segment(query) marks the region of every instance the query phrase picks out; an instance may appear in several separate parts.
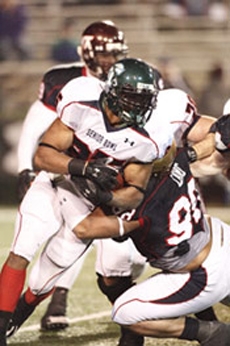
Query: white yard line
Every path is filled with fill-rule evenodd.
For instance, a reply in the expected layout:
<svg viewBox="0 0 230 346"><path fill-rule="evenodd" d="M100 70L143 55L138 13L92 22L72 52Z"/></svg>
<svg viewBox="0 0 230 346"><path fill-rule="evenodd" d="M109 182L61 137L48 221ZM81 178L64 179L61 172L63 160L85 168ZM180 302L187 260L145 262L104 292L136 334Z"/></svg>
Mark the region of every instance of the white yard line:
<svg viewBox="0 0 230 346"><path fill-rule="evenodd" d="M68 320L70 324L78 323L80 322L87 321L95 319L99 319L103 317L107 317L111 315L111 311L104 311L100 312L87 315L80 317L73 318ZM17 333L36 331L40 330L40 324L36 324L27 327L23 327L19 329Z"/></svg>

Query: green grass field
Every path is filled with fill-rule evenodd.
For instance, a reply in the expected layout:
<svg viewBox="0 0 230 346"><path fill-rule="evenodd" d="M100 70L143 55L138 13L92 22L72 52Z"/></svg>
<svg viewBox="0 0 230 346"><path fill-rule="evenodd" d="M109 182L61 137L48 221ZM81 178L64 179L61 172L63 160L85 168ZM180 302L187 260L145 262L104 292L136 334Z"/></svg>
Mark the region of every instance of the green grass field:
<svg viewBox="0 0 230 346"><path fill-rule="evenodd" d="M94 270L95 251L93 248L86 260L82 271L74 286L70 292L68 303L68 316L70 319L70 326L64 332L41 332L39 323L49 301L48 299L39 306L34 313L23 326L19 332L8 341L8 345L21 346L36 346L40 345L45 346L76 346L80 345L91 346L116 346L119 335L119 327L110 321L110 304L100 292L96 284L96 278ZM8 208L0 208L0 266L3 263L8 253L11 241L16 210ZM145 346L180 346L197 345L197 342L189 343L189 342L167 339L162 340L146 338ZM223 208L211 208L208 210L213 216L218 216L226 222L230 222L229 209ZM230 322L230 316L228 308L218 304L214 307L218 315L221 320ZM143 278L152 273L152 269L147 269L143 276Z"/></svg>

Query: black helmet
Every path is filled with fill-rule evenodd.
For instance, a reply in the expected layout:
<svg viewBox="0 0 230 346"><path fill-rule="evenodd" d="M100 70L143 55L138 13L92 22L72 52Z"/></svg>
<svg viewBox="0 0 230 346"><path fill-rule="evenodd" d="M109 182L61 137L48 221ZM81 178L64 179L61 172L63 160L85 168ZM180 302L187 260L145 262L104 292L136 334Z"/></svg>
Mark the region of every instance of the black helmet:
<svg viewBox="0 0 230 346"><path fill-rule="evenodd" d="M109 21L101 21L99 22L95 22L90 25L86 28L82 34L81 45L81 53L82 57L89 69L95 73L97 77L101 78L102 75L106 75L102 77L107 77L107 74L100 65L97 60L97 53L106 54L113 54L116 58L117 61L127 56L128 51L128 47L125 42L124 33L117 28L113 22Z"/></svg>
<svg viewBox="0 0 230 346"><path fill-rule="evenodd" d="M152 67L140 59L127 58L117 62L110 68L104 91L101 98L103 108L104 108L103 103L116 115L120 118L122 124L130 126L134 126L143 127L150 117L152 111L156 106L158 92L163 88L163 83L162 78L158 70Z"/></svg>

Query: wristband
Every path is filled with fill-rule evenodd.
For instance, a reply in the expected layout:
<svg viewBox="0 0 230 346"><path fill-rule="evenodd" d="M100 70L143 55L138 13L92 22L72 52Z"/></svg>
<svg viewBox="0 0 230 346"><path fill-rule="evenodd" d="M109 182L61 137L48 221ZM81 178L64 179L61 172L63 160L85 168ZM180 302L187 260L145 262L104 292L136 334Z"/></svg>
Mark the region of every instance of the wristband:
<svg viewBox="0 0 230 346"><path fill-rule="evenodd" d="M192 147L187 147L187 154L189 162L192 163L196 161L197 159L197 154L194 148Z"/></svg>
<svg viewBox="0 0 230 346"><path fill-rule="evenodd" d="M68 166L68 173L71 175L77 175L81 176L84 175L83 172L85 165L85 161L79 159L73 158L73 159L69 161Z"/></svg>
<svg viewBox="0 0 230 346"><path fill-rule="evenodd" d="M122 236L126 233L125 232L123 222L121 218L119 217L117 217L117 218L119 225L119 235Z"/></svg>
<svg viewBox="0 0 230 346"><path fill-rule="evenodd" d="M138 222L139 222L141 228L143 228L145 224L144 222L144 218L140 217L142 218L138 218Z"/></svg>

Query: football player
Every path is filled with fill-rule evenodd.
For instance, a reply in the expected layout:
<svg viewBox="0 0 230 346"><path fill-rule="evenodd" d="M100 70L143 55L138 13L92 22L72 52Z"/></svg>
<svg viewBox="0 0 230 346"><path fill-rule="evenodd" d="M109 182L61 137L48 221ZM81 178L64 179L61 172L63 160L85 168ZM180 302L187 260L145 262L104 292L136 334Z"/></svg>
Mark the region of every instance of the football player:
<svg viewBox="0 0 230 346"><path fill-rule="evenodd" d="M196 143L203 139L209 131L211 124L217 119L207 116L203 116L199 115L193 99L183 91L178 89L168 89L159 91L157 106L153 111L152 115L144 127L151 135L151 130L157 126L159 134L168 131L173 134L177 146L186 146L192 143ZM123 248L127 247L131 251L125 251L131 255L125 257L121 251L121 243L116 242L110 239L99 239L97 242L97 253L101 255L97 257L96 264L96 271L98 278L98 285L102 291L112 303L128 288L133 286L136 272L133 270L132 251L136 253L133 247L133 242L129 239L122 243ZM212 309L209 309L199 314L199 317L205 319L212 319L216 318ZM132 339L133 346L139 346L143 345L143 336L133 337ZM120 346L126 345L127 332L122 327L122 334L119 345ZM146 260L144 256L139 256L139 268L143 269L146 264ZM111 253L119 254L119 256L111 256ZM150 136L154 139L153 135Z"/></svg>
<svg viewBox="0 0 230 346"><path fill-rule="evenodd" d="M66 64L55 66L48 70L44 75L40 86L38 98L31 106L26 116L19 141L18 150L18 170L19 174L18 181L18 195L20 202L31 183L34 179L35 175L33 165L33 155L40 139L43 134L51 124L57 117L56 108L57 96L59 92L66 83L75 78L82 76L93 76L102 80L106 78L108 70L115 62L127 56L128 51L128 47L125 40L123 32L116 27L111 21L103 21L90 24L82 33L81 45L78 49L83 61L73 64Z"/></svg>
<svg viewBox="0 0 230 346"><path fill-rule="evenodd" d="M38 99L31 106L26 116L19 141L18 150L18 193L19 201L21 201L36 175L34 171L33 162L33 154L42 135L57 117L56 108L56 99L57 95L61 89L68 81L81 76L93 76L103 81L106 77L110 66L118 60L127 56L128 48L123 32L116 27L111 21L98 21L91 24L82 32L81 45L78 49L83 61L79 63L59 65L48 70L43 77L40 87ZM78 261L75 266L64 275L57 284L57 287L52 296L52 298L47 310L41 321L41 325L42 329L57 330L68 327L68 320L66 316L67 296L68 292L78 275L83 263L83 257L82 261Z"/></svg>
<svg viewBox="0 0 230 346"><path fill-rule="evenodd" d="M127 235L131 237L136 246L152 267L160 269L157 273L146 280L130 288L114 302L112 317L116 323L139 335L157 338L174 338L192 341L197 341L203 346L230 346L230 325L215 321L204 321L191 317L180 317L192 314L196 314L221 301L229 306L230 292L230 274L223 275L223 268L230 263L230 227L219 219L205 215L202 209L202 201L194 179L196 172L189 163L198 154L197 147L193 146L191 153L195 149L195 155L190 155L187 148L180 148L176 150L174 159L165 166L163 170L158 170L153 175L149 182L144 199L137 209L112 217L104 216L102 210L97 210L81 222L74 230L78 237L83 240L101 237L117 237ZM220 134L221 139L216 139L216 148L222 153L230 148L229 132L230 118L219 121L214 131ZM92 189L84 180L80 178L81 191Z"/></svg>
<svg viewBox="0 0 230 346"><path fill-rule="evenodd" d="M97 181L103 188L113 189L117 187L117 171L108 164L111 160L118 168L129 163L126 169L127 186L112 193L104 189L97 197L106 204L120 208L136 207L143 198L143 193L151 173L152 161L163 156L172 142L172 137L168 131L163 135L153 129L154 141L143 128L148 121L157 102L157 98L160 88L158 71L139 59L123 59L112 66L106 84L94 77L83 77L75 78L66 85L59 94L57 107L58 117L43 135L34 159L34 164L37 169L41 170L23 199L18 212L14 238L10 253L2 269L0 280L0 346L6 345L5 335L11 315L14 310L24 285L26 269L37 250L44 241L52 237L46 252L46 262L43 275L39 276L39 282L34 283L32 278L33 290L28 289L21 300L20 318L25 319L32 313L37 304L51 292L58 276L67 268L84 255L92 241L82 242L75 238L70 230L90 212L88 205L81 206L75 200L74 176L82 175L91 180ZM57 182L62 183L62 175L70 176L59 189L55 189ZM55 263L57 271L50 281L50 273ZM64 253L58 249L67 243L69 246ZM50 186L54 189L50 193Z"/></svg>
<svg viewBox="0 0 230 346"><path fill-rule="evenodd" d="M70 80L79 76L94 76L100 79L104 79L112 63L127 55L128 49L123 32L116 27L113 23L107 21L93 23L83 30L80 51L84 63L69 64L57 66L49 70L44 76L40 87L39 98L30 108L24 122L18 148L19 175L18 182L18 191L19 199L21 201L26 191L35 177L33 166L33 155L41 136L44 132L57 117L56 108L56 97L61 88ZM107 295L101 283L103 281L112 285L116 277L120 277L119 290L115 289L117 295L122 290L132 283L133 279L140 275L145 267L145 259L136 249L131 240L127 241L119 246L120 262L126 263L122 267L122 271L117 269L121 267L114 259L109 265L108 258L111 258L111 251L118 252L117 245L111 240L105 240L104 247L101 241L97 243L97 262L98 274L101 280L98 280L99 288ZM61 277L53 294L47 310L41 320L41 328L44 330L59 330L68 327L68 320L66 312L68 292L76 279L82 266L85 255ZM122 335L121 346L128 338L128 344L132 335L125 336L126 330ZM9 330L9 335L13 334L14 326ZM51 200L46 200L49 208ZM103 258L103 266L98 258Z"/></svg>

